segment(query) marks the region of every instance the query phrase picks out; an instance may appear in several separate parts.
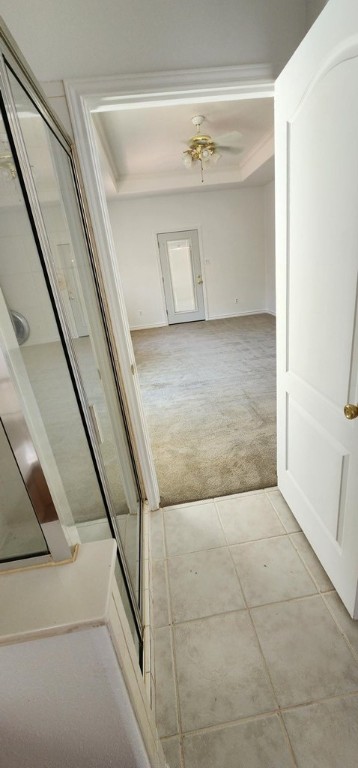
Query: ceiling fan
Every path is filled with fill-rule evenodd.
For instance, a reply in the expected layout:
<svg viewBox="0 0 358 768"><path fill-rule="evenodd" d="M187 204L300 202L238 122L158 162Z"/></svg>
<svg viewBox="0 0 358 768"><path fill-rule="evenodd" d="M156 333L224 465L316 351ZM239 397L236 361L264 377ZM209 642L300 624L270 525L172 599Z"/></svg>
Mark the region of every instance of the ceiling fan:
<svg viewBox="0 0 358 768"><path fill-rule="evenodd" d="M238 145L238 141L242 138L242 134L237 130L219 137L216 141L209 135L201 132L201 126L205 119L204 115L197 115L192 118L192 122L198 131L188 141L189 148L183 152L184 156L183 160L186 168L191 168L194 162L199 161L201 169L201 181L204 181L203 175L204 165L211 161L215 163L221 158L221 152L229 152L233 154L238 154L243 150Z"/></svg>

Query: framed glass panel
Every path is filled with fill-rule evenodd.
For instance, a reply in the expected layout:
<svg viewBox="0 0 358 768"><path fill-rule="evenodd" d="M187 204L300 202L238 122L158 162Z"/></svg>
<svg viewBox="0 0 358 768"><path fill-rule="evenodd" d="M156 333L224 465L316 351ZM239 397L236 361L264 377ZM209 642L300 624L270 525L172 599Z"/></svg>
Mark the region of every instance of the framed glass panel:
<svg viewBox="0 0 358 768"><path fill-rule="evenodd" d="M193 276L193 270L190 241L186 239L175 241L168 241L167 246L168 252L168 256L175 312L186 312L195 311L197 307Z"/></svg>
<svg viewBox="0 0 358 768"><path fill-rule="evenodd" d="M139 603L140 570L139 566L140 546L140 500L124 422L113 377L113 372L93 275L89 259L88 246L78 205L71 159L68 154L13 73L9 70L9 79L16 106L17 114L46 233L48 250L52 273L71 342L71 347L84 391L105 481L104 488L107 502L135 599ZM99 510L97 505L82 506L80 500L85 492L89 499L93 496L90 487L84 483L75 483L79 503L70 506L82 537L86 537L85 526L98 522L105 519L105 510ZM51 343L44 357L42 348L37 348L35 368L38 373L37 386L42 387L41 368L51 360L51 368L58 387L58 404L62 413L69 413L67 404L63 399L64 391L58 361L59 345ZM73 424L69 429L71 439L76 440L76 430ZM26 356L33 358L33 350Z"/></svg>
<svg viewBox="0 0 358 768"><path fill-rule="evenodd" d="M1 250L0 273L0 343L15 392L23 408L24 417L60 518L66 527L72 527L77 510L86 509L88 515L104 516L105 509L78 402L71 378L45 276L40 252L36 242L21 184L2 116L0 116L0 134L9 158L9 174L0 174L0 230Z"/></svg>

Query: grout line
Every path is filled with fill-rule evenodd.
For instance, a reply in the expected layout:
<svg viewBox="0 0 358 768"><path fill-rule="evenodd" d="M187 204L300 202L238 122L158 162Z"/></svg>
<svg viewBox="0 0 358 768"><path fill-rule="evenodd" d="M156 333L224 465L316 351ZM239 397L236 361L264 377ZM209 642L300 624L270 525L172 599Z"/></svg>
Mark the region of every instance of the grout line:
<svg viewBox="0 0 358 768"><path fill-rule="evenodd" d="M228 547L230 547L226 534L221 518L218 505L216 501L214 501L216 513L219 523L220 526L224 536L224 538L226 542Z"/></svg>
<svg viewBox="0 0 358 768"><path fill-rule="evenodd" d="M162 625L161 627L157 626L153 629L160 629L169 626L178 627L184 624L189 624L198 621L202 621L211 618L228 615L241 612L246 610L250 612L255 611L258 609L266 608L288 603L293 603L315 598L319 597L323 598L326 593L315 592L307 595L302 595L291 598L287 598L283 600L273 601L256 605L250 606L247 603L246 597L242 589L240 580L236 568L235 568L238 581L241 589L245 604L242 608L234 608L231 610L204 615L179 621L174 621L170 624ZM340 632L344 634L343 630L339 627Z"/></svg>
<svg viewBox="0 0 358 768"><path fill-rule="evenodd" d="M247 498L248 496L261 495L266 492L266 489L262 488L261 489L257 489L250 491L245 491L241 493L240 492L217 497L213 497L213 501L215 502L235 500L239 500L243 498Z"/></svg>
<svg viewBox="0 0 358 768"><path fill-rule="evenodd" d="M288 531L287 527L286 526L274 504L270 497L271 494L266 491L265 492L266 496L269 501L271 506L275 513L278 519L285 531L288 535L295 533L302 533L302 529L299 527L299 529L294 531ZM288 508L292 516L294 517L293 513L291 512L290 508ZM297 525L299 525L298 522Z"/></svg>
<svg viewBox="0 0 358 768"><path fill-rule="evenodd" d="M305 707L308 707L321 704L326 702L339 700L343 700L347 698L352 698L358 696L358 684L355 690L344 693L333 694L333 695L326 697L321 697L317 699L313 699L295 704L287 705L279 709L282 714L298 709Z"/></svg>
<svg viewBox="0 0 358 768"><path fill-rule="evenodd" d="M297 533L301 533L304 537L308 544L310 544L302 531L298 531L290 534L288 534L292 545L296 551L310 577L313 581L317 588L319 594L323 594L323 590L321 590L319 585L318 580L313 574L305 560L303 555L298 548L295 543L290 537ZM320 566L322 564L318 561ZM330 591L332 590L327 590Z"/></svg>
<svg viewBox="0 0 358 768"><path fill-rule="evenodd" d="M266 719L269 717L274 717L279 715L279 709L275 709L273 710L269 710L253 715L247 715L235 720L220 723L213 725L209 725L202 728L184 732L183 735L185 737L189 736L204 735L204 734L219 730L223 730L227 728L231 728L258 720Z"/></svg>
<svg viewBox="0 0 358 768"><path fill-rule="evenodd" d="M173 559L171 558L181 557L198 553L215 550L216 549L223 549L229 547L234 547L268 540L269 539L274 539L281 538L292 535L284 531L281 533L267 536L259 538L236 542L228 543L221 545L217 545L206 547L202 549L198 549L186 551L181 553L169 553L167 558L159 557L152 559L154 560ZM222 528L221 520L218 514L220 524ZM225 540L227 541L224 531Z"/></svg>
<svg viewBox="0 0 358 768"><path fill-rule="evenodd" d="M229 546L230 556L234 567L236 572L238 581L246 608L247 608L250 622L257 640L259 651L261 654L262 659L267 678L272 690L274 700L279 707L278 701L268 668L261 646L251 614L251 612L247 602L246 596L244 591L242 585L234 560L232 553Z"/></svg>
<svg viewBox="0 0 358 768"><path fill-rule="evenodd" d="M340 625L339 620L336 616L334 612L331 608L328 601L325 598L328 592L320 594L324 603L340 633L343 637L351 652L355 661L358 663L358 652L351 643L343 628ZM332 590L330 592L332 595Z"/></svg>
<svg viewBox="0 0 358 768"><path fill-rule="evenodd" d="M299 766L298 765L291 740L287 729L286 724L282 715L282 711L280 711L278 715L281 726L283 730L292 759L293 764L296 768Z"/></svg>
<svg viewBox="0 0 358 768"><path fill-rule="evenodd" d="M212 497L207 499L205 499L188 502L184 502L177 504L168 506L160 507L163 512L174 510L178 510L184 508L200 506L211 504L215 501Z"/></svg>
<svg viewBox="0 0 358 768"><path fill-rule="evenodd" d="M170 742L171 740L178 739L179 751L180 764L179 768L185 768L184 756L183 749L183 736L180 734L175 734L177 735L166 737L162 737L160 740L162 744L162 747L164 742ZM169 764L165 764L170 768Z"/></svg>
<svg viewBox="0 0 358 768"><path fill-rule="evenodd" d="M207 547L201 550L196 550L172 555L167 559L171 559L177 557L181 557L202 552L212 551L218 549L223 549L235 547L242 546L249 544L253 544L258 542L265 541L268 539L272 539L283 538L290 534L284 533L271 536L264 537L257 539L251 539L247 541L243 541L232 543L226 543L220 546ZM222 523L219 517L220 524L222 528Z"/></svg>
<svg viewBox="0 0 358 768"><path fill-rule="evenodd" d="M179 734L181 737L182 731L182 726L181 711L179 695L179 691L177 669L176 651L173 625L172 606L172 602L168 567L167 558L165 558L165 569L167 592L168 615L170 624L169 624L171 644L172 653L173 679L175 691L177 716ZM166 529L164 515L162 515L163 529L163 534L165 554L167 554L167 550ZM182 753L180 757L183 757Z"/></svg>
<svg viewBox="0 0 358 768"><path fill-rule="evenodd" d="M277 486L271 486L266 488L254 489L254 490L235 493L217 497L210 497L206 499L202 499L189 502L182 502L178 504L160 507L164 511L177 510L181 508L186 508L188 507L205 505L211 503L215 503L220 501L237 500L251 496L257 495L261 495L265 493L271 493L279 491Z"/></svg>
<svg viewBox="0 0 358 768"><path fill-rule="evenodd" d="M230 728L259 720L266 719L270 717L282 716L286 713L301 709L323 704L327 702L344 700L350 698L358 697L358 688L357 690L342 694L338 694L327 697L324 697L282 707L278 706L276 709L268 710L256 714L243 716L234 720L224 722L206 726L205 727L183 732L182 737L190 736L201 735L215 731ZM174 737L172 736L168 737L164 737L160 740L168 740Z"/></svg>

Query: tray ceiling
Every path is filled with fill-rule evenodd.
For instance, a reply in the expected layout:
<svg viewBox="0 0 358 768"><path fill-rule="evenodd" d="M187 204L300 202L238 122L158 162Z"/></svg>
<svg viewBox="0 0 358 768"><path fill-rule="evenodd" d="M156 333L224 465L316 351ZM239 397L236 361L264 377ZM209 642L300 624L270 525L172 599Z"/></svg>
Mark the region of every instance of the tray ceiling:
<svg viewBox="0 0 358 768"><path fill-rule="evenodd" d="M273 178L273 98L268 98L252 99L166 106L125 107L109 106L107 110L93 113L96 128L107 195L113 197L120 195L142 194L189 189L204 189L227 185L254 185L266 183ZM183 153L188 146L188 140L196 133L191 118L198 114L206 116L201 131L210 135L218 144L222 143L231 147L231 151L220 150L221 156L217 164L204 170L204 184L201 183L199 163L188 170L183 165Z"/></svg>

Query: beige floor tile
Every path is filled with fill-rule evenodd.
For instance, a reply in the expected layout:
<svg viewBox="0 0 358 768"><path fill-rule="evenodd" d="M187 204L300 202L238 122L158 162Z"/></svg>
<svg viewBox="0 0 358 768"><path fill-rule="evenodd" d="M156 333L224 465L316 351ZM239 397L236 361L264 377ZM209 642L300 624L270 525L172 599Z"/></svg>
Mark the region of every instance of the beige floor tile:
<svg viewBox="0 0 358 768"><path fill-rule="evenodd" d="M155 650L155 667L156 689L156 720L159 736L162 737L174 735L179 732L178 726L174 674L172 658L171 639L171 631L169 627L166 627L155 630L154 634Z"/></svg>
<svg viewBox="0 0 358 768"><path fill-rule="evenodd" d="M317 593L316 587L306 570L300 558L287 536L274 538L232 546L231 550L238 572L247 603L251 607Z"/></svg>
<svg viewBox="0 0 358 768"><path fill-rule="evenodd" d="M151 551L151 555L152 559L161 559L165 557L164 538L163 521L162 519L163 513L161 509L149 513L150 523L150 531Z"/></svg>
<svg viewBox="0 0 358 768"><path fill-rule="evenodd" d="M280 603L252 609L251 613L279 703L283 706L303 703L322 698L358 690L358 666L323 601L319 595L295 601Z"/></svg>
<svg viewBox="0 0 358 768"><path fill-rule="evenodd" d="M336 592L332 592L332 593L325 595L325 599L337 623L348 639L355 652L358 654L358 621L352 619Z"/></svg>
<svg viewBox="0 0 358 768"><path fill-rule="evenodd" d="M168 559L168 568L173 621L180 622L244 608L245 604L235 569L228 548L222 548L201 552L197 552Z"/></svg>
<svg viewBox="0 0 358 768"><path fill-rule="evenodd" d="M178 679L179 698L183 731L189 731L238 719L242 717L273 710L276 705L267 677L253 628L247 610L194 621L174 627L174 632Z"/></svg>
<svg viewBox="0 0 358 768"><path fill-rule="evenodd" d="M181 768L182 764L181 762L180 747L180 743L179 738L180 737L176 736L162 741L162 745L165 757L167 762L168 768Z"/></svg>
<svg viewBox="0 0 358 768"><path fill-rule="evenodd" d="M165 562L164 560L154 560L152 563L152 579L153 601L153 627L161 627L169 625L168 596Z"/></svg>
<svg viewBox="0 0 358 768"><path fill-rule="evenodd" d="M210 502L181 508L169 509L164 510L164 521L168 556L172 555L183 554L195 551L204 550L222 546L226 544L215 506L214 502Z"/></svg>
<svg viewBox="0 0 358 768"><path fill-rule="evenodd" d="M199 734L184 736L185 768L293 768L294 764L286 735L277 715L265 717L248 722Z"/></svg>
<svg viewBox="0 0 358 768"><path fill-rule="evenodd" d="M279 490L269 491L268 494L269 499L273 505L279 517L287 532L288 533L300 531L301 529L297 521Z"/></svg>
<svg viewBox="0 0 358 768"><path fill-rule="evenodd" d="M281 524L266 494L254 494L251 496L247 496L241 499L240 498L221 500L216 502L220 517L228 543L233 544L284 534L285 530Z"/></svg>
<svg viewBox="0 0 358 768"><path fill-rule="evenodd" d="M358 762L358 696L335 699L304 707L301 707L285 712L283 716L297 761L298 768L357 768Z"/></svg>
<svg viewBox="0 0 358 768"><path fill-rule="evenodd" d="M300 532L291 534L290 539L297 550L317 585L320 592L325 592L333 589L333 585L306 538L303 532Z"/></svg>

